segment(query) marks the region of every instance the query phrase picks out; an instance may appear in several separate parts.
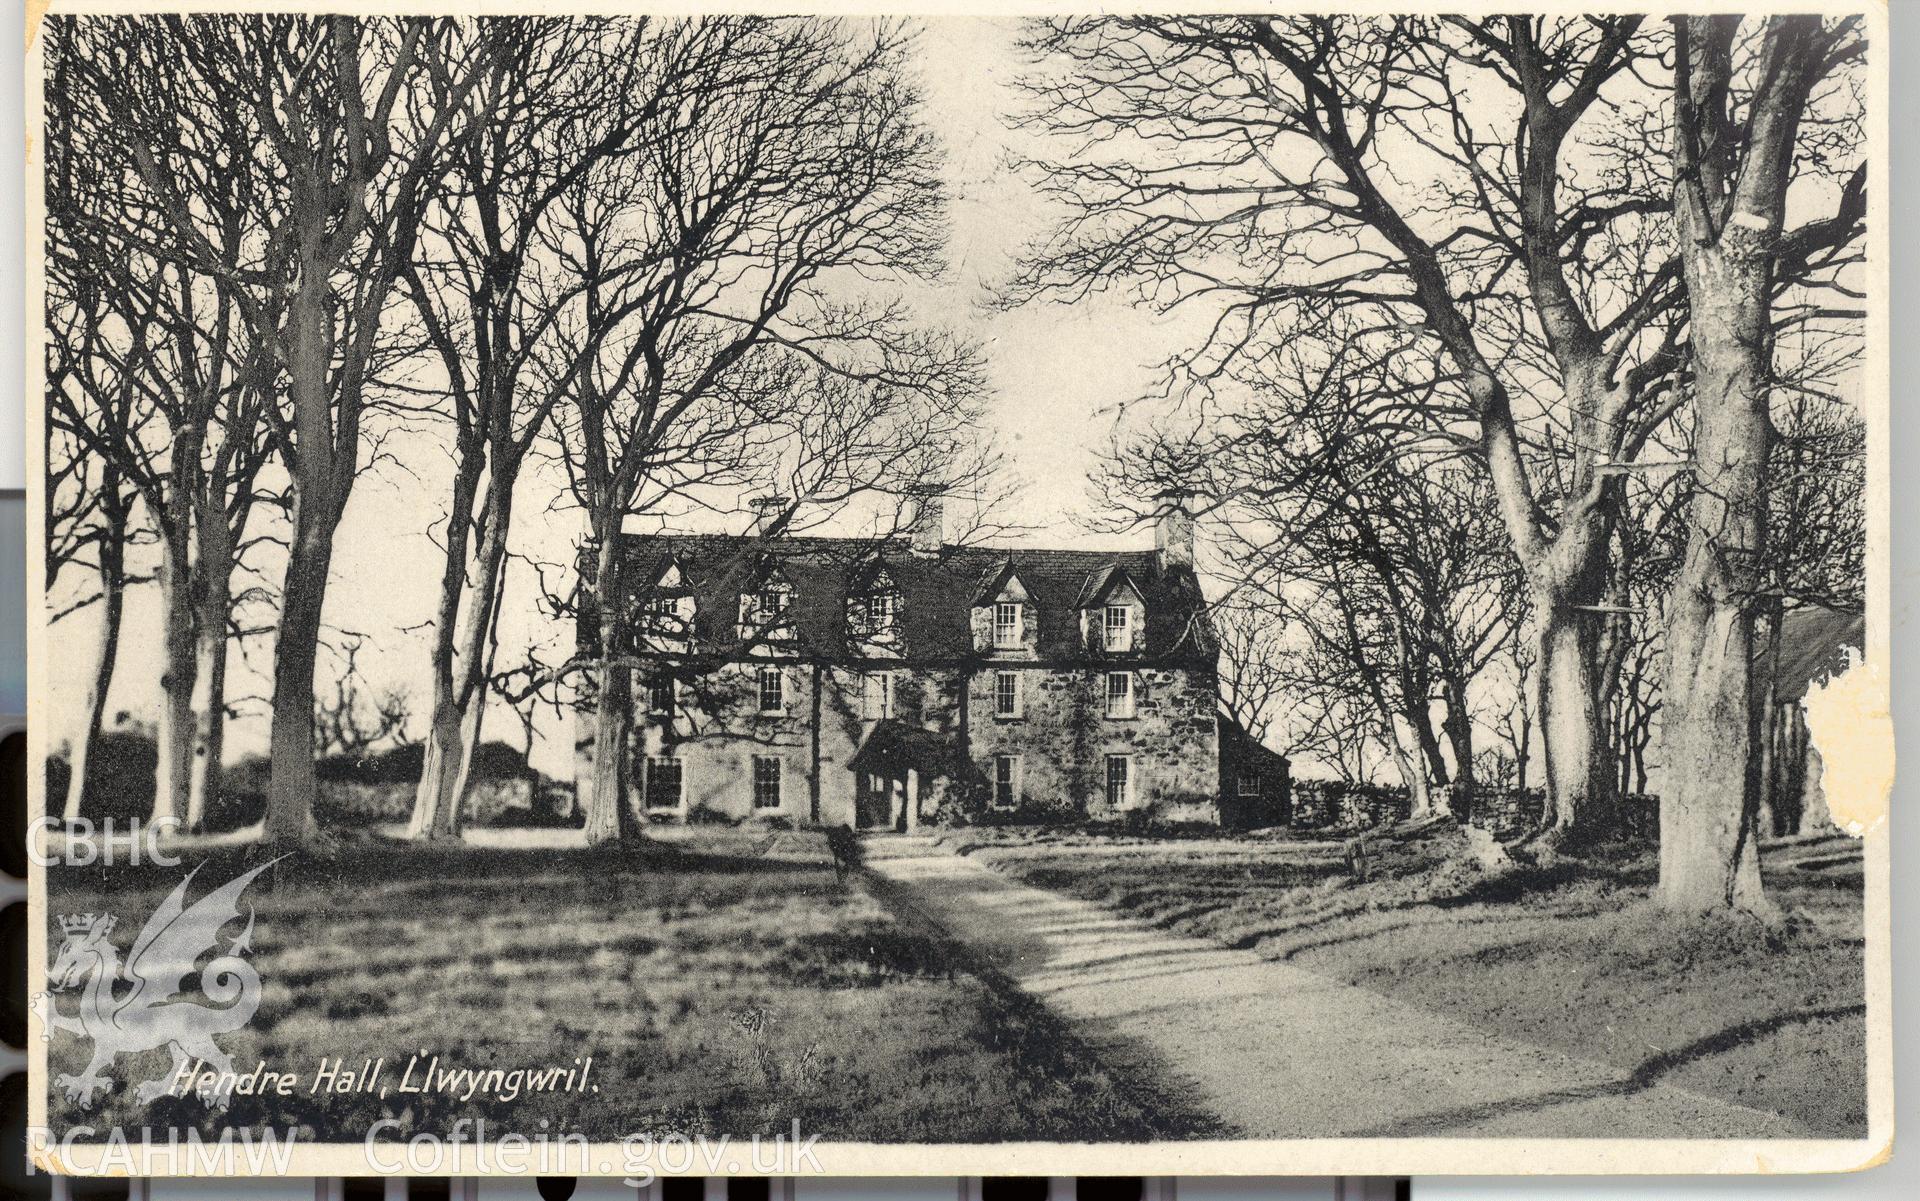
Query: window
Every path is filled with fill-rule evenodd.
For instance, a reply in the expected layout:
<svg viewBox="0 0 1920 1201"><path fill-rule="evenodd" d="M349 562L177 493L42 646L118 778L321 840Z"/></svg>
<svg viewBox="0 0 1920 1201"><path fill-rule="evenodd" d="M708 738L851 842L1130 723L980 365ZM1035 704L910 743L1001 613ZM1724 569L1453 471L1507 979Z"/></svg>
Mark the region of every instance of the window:
<svg viewBox="0 0 1920 1201"><path fill-rule="evenodd" d="M753 808L758 809L772 809L781 807L781 790L782 762L779 758L766 756L755 756L753 760Z"/></svg>
<svg viewBox="0 0 1920 1201"><path fill-rule="evenodd" d="M785 673L782 667L770 665L761 665L758 670L757 686L760 712L765 713L784 713L786 707L785 684Z"/></svg>
<svg viewBox="0 0 1920 1201"><path fill-rule="evenodd" d="M1132 672L1109 672L1106 677L1106 715L1110 718L1131 718L1135 716L1134 678Z"/></svg>
<svg viewBox="0 0 1920 1201"><path fill-rule="evenodd" d="M1019 602L998 602L994 607L994 647L1003 649L1018 648L1021 642L1022 606Z"/></svg>
<svg viewBox="0 0 1920 1201"><path fill-rule="evenodd" d="M1012 808L1017 805L1020 791L1021 761L1019 756L1002 754L994 757L993 805L998 808Z"/></svg>
<svg viewBox="0 0 1920 1201"><path fill-rule="evenodd" d="M867 673L864 683L864 705L866 718L870 721L894 717L894 675L890 672Z"/></svg>
<svg viewBox="0 0 1920 1201"><path fill-rule="evenodd" d="M1257 797L1261 795L1261 779L1258 772L1248 769L1243 769L1238 772L1236 787L1237 795L1241 797Z"/></svg>
<svg viewBox="0 0 1920 1201"><path fill-rule="evenodd" d="M670 715L675 711L677 695L677 686L675 678L670 674L663 672L650 676L648 687L648 712L660 715Z"/></svg>
<svg viewBox="0 0 1920 1201"><path fill-rule="evenodd" d="M1115 809L1125 808L1131 803L1132 791L1131 757L1123 755L1108 755L1106 759L1106 800L1109 807Z"/></svg>
<svg viewBox="0 0 1920 1201"><path fill-rule="evenodd" d="M670 757L652 758L647 761L644 787L646 807L651 810L670 810L680 808L683 802L683 768L680 760Z"/></svg>
<svg viewBox="0 0 1920 1201"><path fill-rule="evenodd" d="M1110 605L1105 607L1104 622L1104 646L1107 651L1117 652L1130 651L1132 647L1131 618L1132 609L1125 605Z"/></svg>
<svg viewBox="0 0 1920 1201"><path fill-rule="evenodd" d="M770 584L762 590L758 599L759 611L763 619L772 620L784 614L789 606L792 594L791 588L783 584Z"/></svg>
<svg viewBox="0 0 1920 1201"><path fill-rule="evenodd" d="M865 598L865 629L870 633L878 633L892 629L895 624L897 600L896 593L876 593Z"/></svg>
<svg viewBox="0 0 1920 1201"><path fill-rule="evenodd" d="M1000 717L1016 717L1021 715L1022 709L1021 683L1019 673L1010 671L995 672L994 691L994 714Z"/></svg>

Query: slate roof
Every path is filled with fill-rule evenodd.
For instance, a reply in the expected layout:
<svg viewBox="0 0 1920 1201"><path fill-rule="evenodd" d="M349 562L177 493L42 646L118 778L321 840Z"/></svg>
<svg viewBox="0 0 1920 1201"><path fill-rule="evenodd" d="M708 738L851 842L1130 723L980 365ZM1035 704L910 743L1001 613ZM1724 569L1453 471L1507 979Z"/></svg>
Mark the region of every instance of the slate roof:
<svg viewBox="0 0 1920 1201"><path fill-rule="evenodd" d="M915 554L905 539L883 541L793 536L768 539L722 535L623 535L623 558L631 595L645 597L670 563L677 564L696 603L695 631L702 649L722 648L737 641L741 593L756 591L760 581L776 569L793 590L789 619L799 652L831 658L856 655L847 626L847 601L860 590L853 582L873 578L876 558L899 593L899 650L902 658L950 660L975 656L970 612L1008 565L1027 590L1038 621L1038 653L1049 660L1100 657L1082 646L1079 601L1093 582L1120 571L1141 590L1146 608L1143 648L1131 658L1196 657L1211 661L1214 645L1199 584L1190 566L1162 568L1156 551L1097 551L949 546L932 555ZM587 637L592 604L581 605L582 637Z"/></svg>
<svg viewBox="0 0 1920 1201"><path fill-rule="evenodd" d="M1850 647L1857 652L1864 650L1864 614L1813 607L1789 611L1784 616L1774 682L1776 703L1786 703L1803 699L1813 681L1821 681L1844 670L1848 664L1843 648Z"/></svg>
<svg viewBox="0 0 1920 1201"><path fill-rule="evenodd" d="M925 777L953 777L966 772L966 760L951 739L894 718L885 718L877 721L846 766L848 770L857 773L867 772L891 776L902 776L910 768Z"/></svg>

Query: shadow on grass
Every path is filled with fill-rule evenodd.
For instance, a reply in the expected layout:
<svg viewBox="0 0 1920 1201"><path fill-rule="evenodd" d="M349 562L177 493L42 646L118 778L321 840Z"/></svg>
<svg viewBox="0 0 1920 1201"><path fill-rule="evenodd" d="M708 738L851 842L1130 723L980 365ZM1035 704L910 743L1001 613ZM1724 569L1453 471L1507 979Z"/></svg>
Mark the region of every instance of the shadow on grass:
<svg viewBox="0 0 1920 1201"><path fill-rule="evenodd" d="M1471 1127L1497 1118L1546 1110L1557 1106L1610 1097L1624 1097L1653 1088L1674 1072L1696 1061L1737 1049L1796 1025L1864 1017L1864 1004L1788 1012L1737 1024L1649 1058L1618 1080L1421 1115L1417 1120L1350 1132L1347 1137L1403 1137L1425 1134L1465 1133ZM1827 1137L1864 1137L1864 1126L1858 1129L1823 1133Z"/></svg>

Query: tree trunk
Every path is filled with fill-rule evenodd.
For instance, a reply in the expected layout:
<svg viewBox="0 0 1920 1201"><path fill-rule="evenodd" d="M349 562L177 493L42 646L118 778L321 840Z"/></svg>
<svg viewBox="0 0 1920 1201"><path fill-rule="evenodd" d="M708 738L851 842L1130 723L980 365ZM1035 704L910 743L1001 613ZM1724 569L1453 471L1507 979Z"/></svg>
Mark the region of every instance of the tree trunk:
<svg viewBox="0 0 1920 1201"><path fill-rule="evenodd" d="M476 562L476 578L468 603L458 621L457 661L447 660L443 676L442 663L436 651L435 709L409 836L417 838L457 838L471 781L471 767L480 741L486 704L490 645L506 555L506 535L511 517L511 480L503 477L490 485ZM447 584L452 603L443 591L442 615L460 609L457 585ZM463 584L466 575L463 538L458 576ZM455 539L449 538L449 556L455 553Z"/></svg>
<svg viewBox="0 0 1920 1201"><path fill-rule="evenodd" d="M601 665L599 694L595 717L593 772L586 804L586 839L589 845L623 841L627 834L623 811L626 805L628 742L631 724L631 670L621 664L606 662Z"/></svg>
<svg viewBox="0 0 1920 1201"><path fill-rule="evenodd" d="M72 746L69 781L62 819L70 824L80 820L89 785L91 753L97 744L116 664L125 600L124 556L125 518L110 522L100 541L102 609L95 670L86 701L86 722Z"/></svg>
<svg viewBox="0 0 1920 1201"><path fill-rule="evenodd" d="M311 514L307 496L295 495L294 533L282 593L282 607L274 658L274 686L270 739L270 792L266 837L276 843L297 844L310 841L317 832L312 812L316 795L314 725L315 669L327 574L330 568L333 526L324 514Z"/></svg>
<svg viewBox="0 0 1920 1201"><path fill-rule="evenodd" d="M1538 718L1545 763L1546 797L1542 825L1552 838L1581 840L1600 835L1612 822L1613 780L1607 753L1607 716L1602 699L1598 650L1601 616L1575 608L1572 597L1539 595L1534 598L1539 621Z"/></svg>
<svg viewBox="0 0 1920 1201"><path fill-rule="evenodd" d="M1687 511L1687 545L1670 601L1664 735L1668 768L1661 809L1662 847L1659 900L1672 909L1772 911L1762 892L1759 864L1758 708L1753 676L1754 599L1769 576L1766 559L1774 275L1799 122L1831 47L1820 16L1771 17L1757 51L1754 89L1741 122L1731 108L1738 19L1677 16L1673 209L1689 311L1688 347L1692 377L1694 482Z"/></svg>
<svg viewBox="0 0 1920 1201"><path fill-rule="evenodd" d="M161 681L163 700L157 733L154 795L149 820L154 823L178 822L188 807L191 788L192 759L197 727L193 697L198 667L197 610L187 521L179 520L173 529L165 532L159 570L163 615L163 672Z"/></svg>
<svg viewBox="0 0 1920 1201"><path fill-rule="evenodd" d="M200 602L196 622L196 675L201 692L196 702L196 723L184 824L188 831L202 830L209 807L217 801L220 792L224 742L225 692L232 579L235 561L233 536L219 505L203 506L196 527Z"/></svg>
<svg viewBox="0 0 1920 1201"><path fill-rule="evenodd" d="M586 840L589 845L623 842L630 835L627 808L627 763L631 722L631 668L618 660L624 636L624 597L620 587L618 560L619 537L616 524L598 543L594 594L599 604L600 660L591 781L586 799Z"/></svg>
<svg viewBox="0 0 1920 1201"><path fill-rule="evenodd" d="M270 784L266 837L272 842L295 845L312 841L318 833L313 814L316 795L314 717L316 659L335 533L356 464L336 459L356 453L351 437L343 450L334 444L335 396L330 377L335 346L335 326L322 214L307 212L291 218L302 225L298 284L290 301L281 347L291 405L296 454L288 465L293 495L292 530L282 592L282 607L274 655L274 685L270 734ZM344 397L340 403L342 422L357 420ZM317 204L312 196L304 196L305 208Z"/></svg>
<svg viewBox="0 0 1920 1201"><path fill-rule="evenodd" d="M1770 434L1768 378L1771 360L1770 272L1747 256L1694 250L1687 261L1695 387L1693 444L1696 478L1688 509L1689 542L1670 599L1664 733L1667 769L1661 808L1662 847L1659 895L1663 905L1679 910L1765 910L1758 863L1758 717L1752 670L1755 626L1752 597L1765 537L1765 473Z"/></svg>
<svg viewBox="0 0 1920 1201"><path fill-rule="evenodd" d="M1417 734L1411 738L1401 732L1397 723L1389 720L1387 724L1387 745L1396 767L1409 793L1411 817L1420 818L1431 816L1435 810L1427 762Z"/></svg>
<svg viewBox="0 0 1920 1201"><path fill-rule="evenodd" d="M458 836L461 805L470 762L463 737L462 695L465 681L456 681L456 671L465 678L473 673L472 660L456 661L463 596L468 566L467 555L472 509L484 460L479 443L463 433L453 486L445 556L430 660L433 708L426 741L422 775L418 784L408 834L413 839L444 839Z"/></svg>
<svg viewBox="0 0 1920 1201"><path fill-rule="evenodd" d="M1443 726L1454 761L1454 772L1449 791L1449 801L1454 817L1463 824L1469 820L1476 788L1470 711L1467 704L1466 681L1450 676L1443 682L1446 710Z"/></svg>

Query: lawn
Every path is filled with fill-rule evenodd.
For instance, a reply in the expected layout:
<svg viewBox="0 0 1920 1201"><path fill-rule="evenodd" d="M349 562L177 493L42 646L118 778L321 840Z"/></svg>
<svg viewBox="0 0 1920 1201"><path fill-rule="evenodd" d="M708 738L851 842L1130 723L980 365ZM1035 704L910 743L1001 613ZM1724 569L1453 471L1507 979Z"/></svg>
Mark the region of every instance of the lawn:
<svg viewBox="0 0 1920 1201"><path fill-rule="evenodd" d="M1862 880L1858 845L1844 836L1771 842L1762 851L1766 885L1789 917L1772 928L1750 921L1677 922L1647 903L1657 868L1651 851L1633 848L1546 867L1524 865L1490 876L1451 856L1459 833L1409 830L1374 838L1366 879L1351 870L1341 842L1268 833L1157 838L1118 832L1011 827L954 831L949 844L1033 884L1090 898L1165 927L1247 949L1521 1040L1616 1064L1646 1083L1661 1082L1790 1117L1820 1137L1863 1137L1866 1117Z"/></svg>
<svg viewBox="0 0 1920 1201"><path fill-rule="evenodd" d="M868 892L858 871L841 880L823 855L804 862L762 857L769 837L717 831L629 853L348 843L330 860L288 861L256 881L245 897L258 909L252 957L263 981L261 1007L249 1025L219 1039L242 1073L257 1063L311 1076L321 1058L386 1058L389 1082L423 1048L450 1068L569 1067L589 1054L599 1092L528 1094L516 1100L360 1094L236 1097L224 1118L190 1098L161 1097L142 1111L127 1084L160 1076L170 1063L162 1050L119 1061L106 1072L120 1083L85 1113L54 1091L49 1122L56 1134L72 1123L197 1127L209 1133L227 1124L303 1127L302 1136L358 1141L376 1120L399 1118L401 1131L445 1130L459 1117L485 1118L493 1130L578 1132L609 1141L639 1131L741 1135L800 1129L831 1141L1127 1140L1204 1134L1201 1122L1154 1105L1160 1084L1116 1077L1036 1005L970 972L945 939L895 916ZM50 913L104 910L119 915L113 938L124 954L138 928L195 859L177 868L49 869ZM216 851L196 880L195 895L246 870L245 847ZM50 1050L50 1075L83 1068L85 1040L61 1033Z"/></svg>

